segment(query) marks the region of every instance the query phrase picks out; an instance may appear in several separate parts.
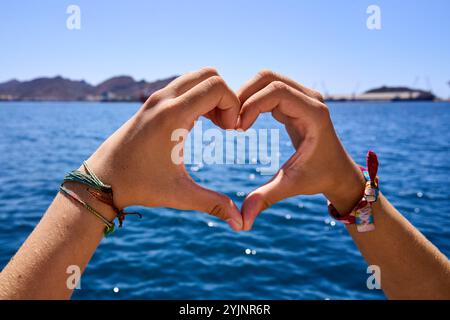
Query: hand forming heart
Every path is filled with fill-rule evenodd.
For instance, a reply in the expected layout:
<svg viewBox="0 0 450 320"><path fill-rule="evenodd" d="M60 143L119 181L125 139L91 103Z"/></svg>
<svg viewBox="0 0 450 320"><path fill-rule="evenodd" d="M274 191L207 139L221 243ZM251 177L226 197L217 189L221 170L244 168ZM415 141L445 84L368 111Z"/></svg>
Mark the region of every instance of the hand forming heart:
<svg viewBox="0 0 450 320"><path fill-rule="evenodd" d="M152 95L138 112L101 145L88 161L93 169L102 180L111 184L115 193L116 207L122 208L132 205L155 207L163 206L177 209L203 211L227 221L234 230L250 230L256 217L260 212L276 202L295 195L323 193L342 212L350 210L352 204L358 199L360 190L351 190L356 182L364 181L359 169L345 151L336 135L327 109L320 94L293 81L270 71L263 71L241 88L237 95L230 89L213 68L205 68L198 71L183 75ZM271 112L274 118L284 124L296 149L294 154L271 180L248 195L242 207L242 215L231 199L224 195L204 188L195 183L188 173L183 163L176 165L170 155L177 141L172 141L171 134L179 128L191 130L196 120L203 115L223 129L249 129L261 112Z"/></svg>
<svg viewBox="0 0 450 320"><path fill-rule="evenodd" d="M296 151L271 180L248 195L243 205L242 211L244 222L244 230L250 230L256 217L262 210L283 199L297 195L308 195L322 193L332 202L339 211L345 213L350 211L361 195L361 189L354 186L364 185L364 179L358 167L346 152L335 132L328 110L320 93L305 87L292 80L271 71L263 71L241 88L238 95L242 104L238 128L249 129L261 112L271 112L273 117L284 125L291 139Z"/></svg>

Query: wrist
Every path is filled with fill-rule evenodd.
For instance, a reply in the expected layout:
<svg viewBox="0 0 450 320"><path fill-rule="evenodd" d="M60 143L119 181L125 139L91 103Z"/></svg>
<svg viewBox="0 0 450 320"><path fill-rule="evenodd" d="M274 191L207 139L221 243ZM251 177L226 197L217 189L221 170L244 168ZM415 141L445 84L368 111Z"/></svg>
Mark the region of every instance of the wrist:
<svg viewBox="0 0 450 320"><path fill-rule="evenodd" d="M61 186L61 190L79 202L87 209L100 219L106 225L105 234L106 235L110 234L114 229L114 224L112 220L117 217L119 222L119 226L120 228L126 215L133 214L142 217L142 215L138 212L124 212L123 209L119 209L116 204L117 203L114 199L114 194L112 185L99 178L85 160L82 167L66 175L64 179L65 182L76 182L86 186L86 192L94 198L97 202L109 206L108 215L112 217L111 221L106 218L94 208L75 195ZM112 212L115 214L110 214Z"/></svg>
<svg viewBox="0 0 450 320"><path fill-rule="evenodd" d="M118 164L120 162L114 154L115 152L101 146L87 161L90 168L103 183L111 186L113 193L113 205L120 210L122 210L131 204L129 199L132 192L133 191L126 187L127 181L122 178L123 174L123 169L125 166ZM83 165L78 169L86 173Z"/></svg>
<svg viewBox="0 0 450 320"><path fill-rule="evenodd" d="M339 172L340 173L338 177L334 178L334 186L324 193L325 197L329 200L341 215L345 215L351 212L361 199L364 193L365 183L364 175L357 164L350 159L346 169Z"/></svg>
<svg viewBox="0 0 450 320"><path fill-rule="evenodd" d="M134 142L133 140L136 135L137 119L133 117L105 141L99 147L87 160L91 169L102 182L112 187L115 207L121 210L129 206L139 204L135 201L137 196L135 172L134 167L130 163L135 157L136 151L133 146Z"/></svg>

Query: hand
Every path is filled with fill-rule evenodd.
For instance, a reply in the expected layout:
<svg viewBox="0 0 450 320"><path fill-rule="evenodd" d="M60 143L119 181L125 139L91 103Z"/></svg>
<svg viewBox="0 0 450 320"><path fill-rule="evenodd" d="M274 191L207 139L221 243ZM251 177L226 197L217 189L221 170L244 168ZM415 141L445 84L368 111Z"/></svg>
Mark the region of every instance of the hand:
<svg viewBox="0 0 450 320"><path fill-rule="evenodd" d="M261 112L271 112L274 118L285 125L296 151L269 182L253 191L246 197L242 209L244 224L244 230L250 230L257 215L263 210L283 199L301 194L306 195L322 193L329 199L340 213L344 214L350 212L361 196L364 186L364 178L358 167L346 152L336 134L327 108L322 97L319 93L304 87L294 81L270 71L262 71L240 89L238 96L242 104L237 127L246 131L255 121Z"/></svg>
<svg viewBox="0 0 450 320"><path fill-rule="evenodd" d="M195 121L204 114L223 129L235 129L240 107L239 100L213 68L205 68L179 77L163 89L153 94L145 103L138 112L101 145L99 149L88 159L88 163L95 173L106 183L112 185L115 204L119 209L132 205L140 205L150 207L168 207L178 209L203 211L227 221L235 231L242 230L242 218L240 212L230 198L224 195L204 188L195 183L188 173L183 163L175 163L172 154L174 148L181 141L172 141L172 133L178 129L191 130Z"/></svg>

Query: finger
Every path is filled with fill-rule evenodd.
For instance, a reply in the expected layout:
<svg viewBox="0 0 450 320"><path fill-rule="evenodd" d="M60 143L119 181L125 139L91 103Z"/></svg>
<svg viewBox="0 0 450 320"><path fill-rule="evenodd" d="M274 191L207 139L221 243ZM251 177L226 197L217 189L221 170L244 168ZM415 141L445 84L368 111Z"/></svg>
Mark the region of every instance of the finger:
<svg viewBox="0 0 450 320"><path fill-rule="evenodd" d="M184 114L183 116L190 121L194 121L200 116L206 114L215 108L220 109L220 114L217 119L223 129L234 129L236 126L236 122L240 108L240 104L239 100L235 94L226 84L220 76L213 76L198 84L177 98L175 105Z"/></svg>
<svg viewBox="0 0 450 320"><path fill-rule="evenodd" d="M219 110L216 108L215 108L202 116L212 121L216 126L220 127L222 126L221 122L221 118L220 110Z"/></svg>
<svg viewBox="0 0 450 320"><path fill-rule="evenodd" d="M195 71L189 72L177 78L170 83L166 88L167 92L172 92L173 96L176 97L181 95L195 86L200 83L209 78L214 76L218 76L217 70L211 67L205 67Z"/></svg>
<svg viewBox="0 0 450 320"><path fill-rule="evenodd" d="M264 210L268 208L277 202L293 195L288 192L293 188L290 188L288 179L286 178L284 169L280 169L280 171L268 182L264 185L258 188L249 194L244 201L241 211L242 211L243 223L243 230L247 231L251 229L257 216Z"/></svg>
<svg viewBox="0 0 450 320"><path fill-rule="evenodd" d="M234 231L241 231L243 226L242 216L239 210L231 199L225 195L205 188L197 184L191 179L187 179L183 181L184 185L182 190L187 190L182 194L180 194L179 203L183 203L183 208L179 209L201 211L217 217L227 222Z"/></svg>
<svg viewBox="0 0 450 320"><path fill-rule="evenodd" d="M291 118L291 117L288 116L282 113L278 108L274 108L272 111L272 117L278 121L279 122L283 124L287 125L287 124Z"/></svg>
<svg viewBox="0 0 450 320"><path fill-rule="evenodd" d="M312 89L308 88L289 78L272 71L268 70L263 70L257 74L257 76L250 80L239 89L238 93L238 97L243 104L248 98L268 85L272 82L276 81L280 81L310 97L311 98L318 100L323 103L324 99L320 93Z"/></svg>
<svg viewBox="0 0 450 320"><path fill-rule="evenodd" d="M256 120L260 113L271 112L278 114L278 118L281 119L280 114L295 119L307 116L315 108L321 108L323 104L318 101L291 87L283 82L278 81L274 81L247 99L242 106L240 112L240 116L237 128L245 130L249 128Z"/></svg>

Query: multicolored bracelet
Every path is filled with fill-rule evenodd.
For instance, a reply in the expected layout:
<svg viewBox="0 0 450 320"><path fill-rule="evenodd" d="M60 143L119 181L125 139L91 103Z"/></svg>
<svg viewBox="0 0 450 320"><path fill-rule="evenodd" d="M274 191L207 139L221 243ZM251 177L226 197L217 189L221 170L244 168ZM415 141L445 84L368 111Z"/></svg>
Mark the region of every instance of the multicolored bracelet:
<svg viewBox="0 0 450 320"><path fill-rule="evenodd" d="M379 164L377 156L373 151L369 151L366 158L367 162L367 168L360 167L366 181L364 192L361 199L350 213L344 215L340 214L334 206L328 200L328 212L333 218L346 224L356 224L358 232L367 232L375 230L374 219L372 212L372 205L378 200L379 190L379 184L377 174Z"/></svg>
<svg viewBox="0 0 450 320"><path fill-rule="evenodd" d="M123 221L126 215L131 215L129 214L137 215L142 219L142 215L138 212L124 212L123 210L117 208L114 203L112 187L102 182L90 168L85 160L83 166L87 173L85 173L79 170L75 170L65 175L59 190L74 200L81 204L98 218L105 224L105 236L111 234L115 228L114 221L110 222L106 219L97 211L88 204L83 201L73 192L63 187L64 182L76 182L88 186L87 190L89 194L98 200L110 206L115 212L119 222L119 227L122 227Z"/></svg>
<svg viewBox="0 0 450 320"><path fill-rule="evenodd" d="M107 236L114 232L115 228L115 224L113 221L109 221L100 213L90 205L88 204L84 201L74 192L66 188L62 185L60 187L60 192L61 192L73 200L79 203L80 204L95 216L105 225L104 234L106 236Z"/></svg>

